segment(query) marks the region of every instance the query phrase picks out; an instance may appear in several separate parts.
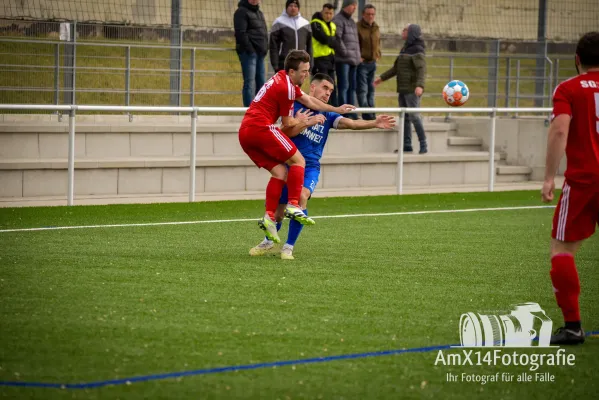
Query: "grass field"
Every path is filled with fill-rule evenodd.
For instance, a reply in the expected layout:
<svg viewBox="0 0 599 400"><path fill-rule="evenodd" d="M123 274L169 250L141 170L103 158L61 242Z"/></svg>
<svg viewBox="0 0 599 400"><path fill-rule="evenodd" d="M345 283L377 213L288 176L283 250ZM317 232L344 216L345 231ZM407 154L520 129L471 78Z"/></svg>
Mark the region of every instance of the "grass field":
<svg viewBox="0 0 599 400"><path fill-rule="evenodd" d="M54 103L55 45L43 43L22 43L0 42L0 54L6 67L0 78L0 103L26 103L49 104ZM113 46L104 47L94 46L90 43L79 43L77 49L76 76L77 104L102 104L125 105L126 48ZM195 58L194 103L199 106L241 106L241 95L242 79L239 61L232 48L227 51L212 50L204 46L196 51ZM468 54L445 54L437 53L427 59L427 85L422 105L426 107L444 107L441 91L450 78L450 56L454 56L453 78L465 81L473 94L467 105L475 107L487 106L489 61L485 58L470 58ZM169 48L130 47L130 74L131 105L169 105L171 52ZM534 81L536 61L532 59L520 59L520 95L531 95L535 93ZM182 105L190 105L190 76L192 52L187 49L182 51ZM378 107L396 107L395 80L391 79L379 87L376 92L390 95L377 96L376 103ZM503 107L505 103L507 60L501 57L499 66L498 105ZM559 68L559 79L562 80L575 74L572 56L561 62ZM516 61L519 55L511 55L510 88L511 97L516 95ZM379 63L377 74L382 73L393 64L395 56L385 56ZM519 107L533 107L532 98L519 100ZM59 65L64 65L64 47L60 47ZM64 88L64 72L59 72L59 86ZM396 54L397 49L386 49L389 54ZM510 106L515 107L515 99L510 99ZM37 88L33 92L22 88ZM307 83L303 90L310 90Z"/></svg>
<svg viewBox="0 0 599 400"><path fill-rule="evenodd" d="M262 201L177 204L0 209L0 394L1 398L36 399L254 398L259 399L385 399L408 398L455 399L592 399L599 391L596 366L599 355L599 338L589 337L583 346L565 349L577 359L573 367L541 366L538 371L553 374L555 383L447 382L446 374L519 374L530 370L521 366L435 366L439 352L427 347L460 344L458 325L461 314L472 311L489 314L508 311L513 303L538 302L557 326L562 323L549 280L548 242L553 208L510 208L540 206L538 192L518 192L398 196L310 200L310 216L407 212L403 214L317 219L317 226L306 228L296 246L296 260L287 263L274 256L253 259L246 252L262 239L253 218L260 216ZM599 331L599 270L599 246L596 234L582 247L577 260L582 287L581 310L585 331ZM98 388L7 387L7 382L62 384L100 383ZM149 225L30 231L6 231L11 229L144 223ZM506 207L502 210L432 213L436 210L457 210ZM523 349L521 353L555 353L555 349ZM234 221L186 224L162 224L172 222L230 220ZM444 348L442 354L456 354L460 351ZM396 354L362 354L397 350ZM145 378L150 374L174 374Z"/></svg>

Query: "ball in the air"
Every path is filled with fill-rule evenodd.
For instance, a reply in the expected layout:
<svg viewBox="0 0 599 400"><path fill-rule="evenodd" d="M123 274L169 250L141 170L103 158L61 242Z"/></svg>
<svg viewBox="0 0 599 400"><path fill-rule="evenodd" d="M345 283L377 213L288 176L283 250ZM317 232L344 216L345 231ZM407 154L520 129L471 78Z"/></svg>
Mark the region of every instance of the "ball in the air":
<svg viewBox="0 0 599 400"><path fill-rule="evenodd" d="M461 81L457 80L452 80L445 86L442 93L445 101L449 106L456 107L461 106L465 104L469 98L470 92L466 84Z"/></svg>

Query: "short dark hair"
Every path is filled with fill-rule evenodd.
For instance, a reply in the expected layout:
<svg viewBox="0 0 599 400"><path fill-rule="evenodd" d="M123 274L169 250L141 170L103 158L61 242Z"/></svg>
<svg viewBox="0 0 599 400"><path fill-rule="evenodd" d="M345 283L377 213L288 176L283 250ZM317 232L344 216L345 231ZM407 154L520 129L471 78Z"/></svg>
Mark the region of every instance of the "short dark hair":
<svg viewBox="0 0 599 400"><path fill-rule="evenodd" d="M322 8L325 9L325 8L328 9L334 10L335 8L333 4L329 3L325 3Z"/></svg>
<svg viewBox="0 0 599 400"><path fill-rule="evenodd" d="M364 7L364 8L362 12L363 13L368 9L374 9L376 12L376 9L374 5L370 4L366 4Z"/></svg>
<svg viewBox="0 0 599 400"><path fill-rule="evenodd" d="M576 48L576 53L579 58L581 66L588 68L593 67L599 67L599 32L595 31L593 32L589 32L583 35L579 41Z"/></svg>
<svg viewBox="0 0 599 400"><path fill-rule="evenodd" d="M311 79L311 83L317 83L321 81L325 80L329 82L334 85L335 83L333 79L327 74L323 73L316 73Z"/></svg>
<svg viewBox="0 0 599 400"><path fill-rule="evenodd" d="M310 63L310 55L306 51L302 50L293 50L288 53L285 59L284 66L285 71L288 72L292 69L298 71L300 63Z"/></svg>

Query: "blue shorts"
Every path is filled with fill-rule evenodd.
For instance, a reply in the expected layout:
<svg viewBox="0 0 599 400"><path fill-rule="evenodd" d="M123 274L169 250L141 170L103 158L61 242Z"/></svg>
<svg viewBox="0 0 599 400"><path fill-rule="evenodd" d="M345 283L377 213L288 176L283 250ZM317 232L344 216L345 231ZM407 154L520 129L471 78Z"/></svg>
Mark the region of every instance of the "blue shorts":
<svg viewBox="0 0 599 400"><path fill-rule="evenodd" d="M303 186L309 189L311 194L313 193L318 183L320 174L320 168L311 168L309 167L305 169L304 183ZM288 200L288 190L286 185L285 185L282 192L280 199L279 204L287 204Z"/></svg>

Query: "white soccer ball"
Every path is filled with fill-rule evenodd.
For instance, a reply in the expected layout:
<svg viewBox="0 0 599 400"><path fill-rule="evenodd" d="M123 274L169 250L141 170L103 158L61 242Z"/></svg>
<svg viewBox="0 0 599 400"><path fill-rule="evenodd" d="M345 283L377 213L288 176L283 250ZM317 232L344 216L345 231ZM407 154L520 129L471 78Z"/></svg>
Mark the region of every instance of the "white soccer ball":
<svg viewBox="0 0 599 400"><path fill-rule="evenodd" d="M442 93L444 99L447 104L453 107L461 106L465 104L469 98L470 93L468 88L464 82L457 80L452 80L445 86Z"/></svg>

